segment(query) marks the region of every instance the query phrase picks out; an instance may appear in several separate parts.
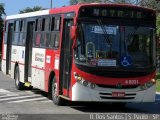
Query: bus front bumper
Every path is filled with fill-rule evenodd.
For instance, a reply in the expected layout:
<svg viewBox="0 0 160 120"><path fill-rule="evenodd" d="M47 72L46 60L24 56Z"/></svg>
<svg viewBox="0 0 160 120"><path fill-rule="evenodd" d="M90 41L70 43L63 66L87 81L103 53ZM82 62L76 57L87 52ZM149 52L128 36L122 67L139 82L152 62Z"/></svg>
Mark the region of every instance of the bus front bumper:
<svg viewBox="0 0 160 120"><path fill-rule="evenodd" d="M93 89L89 88L91 87L86 87L81 84L77 82L77 83L74 84L72 88L72 101L92 102L155 102L155 85L147 89L142 91L137 88L129 89L121 89L103 88L96 87ZM114 92L125 92L125 96L123 97L113 97L112 94Z"/></svg>

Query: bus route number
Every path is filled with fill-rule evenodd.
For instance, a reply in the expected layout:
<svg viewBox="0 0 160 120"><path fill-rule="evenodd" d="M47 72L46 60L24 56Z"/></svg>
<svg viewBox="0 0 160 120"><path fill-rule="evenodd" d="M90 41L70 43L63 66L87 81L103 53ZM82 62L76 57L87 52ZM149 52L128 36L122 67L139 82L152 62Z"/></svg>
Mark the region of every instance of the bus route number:
<svg viewBox="0 0 160 120"><path fill-rule="evenodd" d="M135 85L139 84L139 80L127 80L126 79L125 84L130 85Z"/></svg>

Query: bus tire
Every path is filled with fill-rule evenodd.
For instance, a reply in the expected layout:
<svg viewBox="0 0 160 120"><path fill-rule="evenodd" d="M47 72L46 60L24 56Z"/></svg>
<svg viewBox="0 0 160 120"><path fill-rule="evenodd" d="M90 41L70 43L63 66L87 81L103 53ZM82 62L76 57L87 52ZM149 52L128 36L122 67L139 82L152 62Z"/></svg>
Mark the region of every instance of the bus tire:
<svg viewBox="0 0 160 120"><path fill-rule="evenodd" d="M60 106L64 105L64 101L65 102L63 98L59 97L57 94L57 85L55 76L53 77L52 86L52 90L51 95L52 93L52 99L53 103L59 106Z"/></svg>
<svg viewBox="0 0 160 120"><path fill-rule="evenodd" d="M18 90L20 90L24 89L24 84L20 82L19 68L20 67L16 66L15 71L15 77L14 75L15 81L15 85Z"/></svg>

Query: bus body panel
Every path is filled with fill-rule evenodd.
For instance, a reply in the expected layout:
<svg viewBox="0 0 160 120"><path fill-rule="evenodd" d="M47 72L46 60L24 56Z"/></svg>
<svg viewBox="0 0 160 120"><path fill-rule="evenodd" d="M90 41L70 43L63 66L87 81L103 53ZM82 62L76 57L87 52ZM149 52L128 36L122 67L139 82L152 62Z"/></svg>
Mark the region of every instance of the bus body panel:
<svg viewBox="0 0 160 120"><path fill-rule="evenodd" d="M25 61L25 47L23 46L18 46L17 48L18 50L17 56L18 54L18 56L16 60L18 63L24 65L25 63L24 59Z"/></svg>
<svg viewBox="0 0 160 120"><path fill-rule="evenodd" d="M7 45L5 43L3 46L3 51L2 55L3 53L2 57L3 55L2 62L2 69L3 73L6 73L6 53Z"/></svg>
<svg viewBox="0 0 160 120"><path fill-rule="evenodd" d="M74 86L73 84L72 91L72 101L88 101L93 102L91 101L100 102L154 102L155 100L155 85L148 89L143 91L139 91L139 89L133 89L129 90L125 89L110 89L108 88L101 90L92 89L88 87L84 87L84 86L78 83L77 82ZM116 98L112 97L112 92L124 92L125 90L125 94L128 94L128 97L127 95L124 97L118 98L118 97ZM101 95L100 93L107 94L105 95ZM135 95L132 95L133 94Z"/></svg>
<svg viewBox="0 0 160 120"><path fill-rule="evenodd" d="M20 82L24 83L25 82L24 75L24 64L19 64L21 63L18 64L20 77Z"/></svg>
<svg viewBox="0 0 160 120"><path fill-rule="evenodd" d="M32 68L31 72L32 70L32 74L31 77L32 75L32 80L31 84L36 87L42 90L45 90L45 51L47 50L38 48L32 48Z"/></svg>
<svg viewBox="0 0 160 120"><path fill-rule="evenodd" d="M18 60L18 53L19 49L18 51L18 46L12 45L11 56L11 74L10 72L11 78L14 78L14 76L15 64Z"/></svg>
<svg viewBox="0 0 160 120"><path fill-rule="evenodd" d="M19 46L17 47L18 51L18 56L15 62L13 63L15 64L16 61L18 63L20 78L20 82L24 83L24 70L25 66L24 68L25 60L24 62L25 58L25 47L23 46ZM14 75L14 71L12 74ZM16 66L14 66L14 67L15 67Z"/></svg>
<svg viewBox="0 0 160 120"><path fill-rule="evenodd" d="M82 71L75 67L74 72L76 72L86 80L92 83L97 84L112 85L118 85L116 84L121 83L123 85L130 85L128 86L137 85L142 85L148 81L149 81L154 78L155 78L156 71L155 73L155 71L152 73L151 74L140 77L120 78L106 77L102 77L87 73ZM133 82L128 83L130 81L135 81L132 83Z"/></svg>
<svg viewBox="0 0 160 120"><path fill-rule="evenodd" d="M49 82L50 77L49 79L51 73L53 72L55 74L57 82L58 80L59 82L59 76L58 78L59 74L59 50L47 49L46 48L46 52L45 67L45 91L48 92Z"/></svg>

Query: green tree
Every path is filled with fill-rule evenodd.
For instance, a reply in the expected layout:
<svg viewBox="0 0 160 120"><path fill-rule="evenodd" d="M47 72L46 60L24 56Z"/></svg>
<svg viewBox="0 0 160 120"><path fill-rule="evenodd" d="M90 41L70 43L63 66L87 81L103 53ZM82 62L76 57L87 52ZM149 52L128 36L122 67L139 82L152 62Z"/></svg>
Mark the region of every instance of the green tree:
<svg viewBox="0 0 160 120"><path fill-rule="evenodd" d="M1 17L4 13L5 14L4 4L2 3L0 3L0 15Z"/></svg>
<svg viewBox="0 0 160 120"><path fill-rule="evenodd" d="M37 11L42 10L44 10L44 8L40 6L34 6L33 8L29 7L25 8L24 9L19 11L20 14L25 13Z"/></svg>
<svg viewBox="0 0 160 120"><path fill-rule="evenodd" d="M2 3L0 3L0 55L2 50L2 45L3 33L3 29L4 23L3 25L3 20L2 16L6 14L5 13L4 4Z"/></svg>
<svg viewBox="0 0 160 120"><path fill-rule="evenodd" d="M158 15L157 18L157 35L160 39L160 15Z"/></svg>
<svg viewBox="0 0 160 120"><path fill-rule="evenodd" d="M141 0L139 3L139 5L150 8L154 9L158 11L160 11L160 0Z"/></svg>

